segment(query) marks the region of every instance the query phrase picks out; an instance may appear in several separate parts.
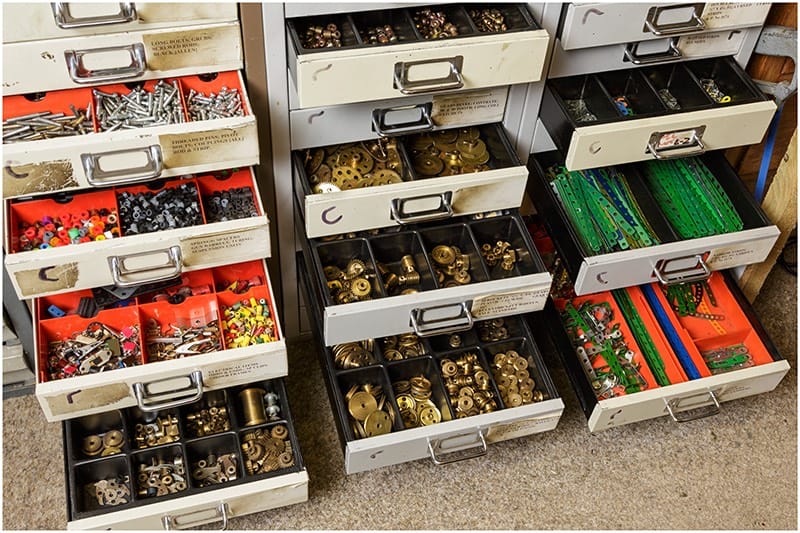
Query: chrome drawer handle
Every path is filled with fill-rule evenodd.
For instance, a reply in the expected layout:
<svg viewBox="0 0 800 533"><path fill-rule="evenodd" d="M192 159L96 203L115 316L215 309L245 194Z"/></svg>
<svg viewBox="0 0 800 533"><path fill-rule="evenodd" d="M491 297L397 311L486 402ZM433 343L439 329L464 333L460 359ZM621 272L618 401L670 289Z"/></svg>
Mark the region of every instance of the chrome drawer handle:
<svg viewBox="0 0 800 533"><path fill-rule="evenodd" d="M122 256L113 256L108 259L114 283L118 287L127 287L136 286L145 283L152 283L172 279L181 275L183 266L182 259L182 253L180 245L174 245L165 250L148 251ZM156 255L166 254L168 262L160 265L141 268L125 268L125 262L130 259ZM162 269L169 268L170 270L161 275L151 277L142 279L124 279L127 277L137 274L164 270Z"/></svg>
<svg viewBox="0 0 800 533"><path fill-rule="evenodd" d="M463 65L463 56L456 56L451 58L439 58L410 62L399 62L394 64L394 82L395 88L399 89L403 94L410 95L430 93L458 89L464 87L464 82L461 72ZM409 81L409 72L412 67L427 64L434 64L437 63L447 63L449 66L449 73L446 77Z"/></svg>
<svg viewBox="0 0 800 533"><path fill-rule="evenodd" d="M425 308L418 308L411 311L410 318L411 324L414 331L419 337L427 337L436 335L453 333L468 330L472 328L474 324L474 318L466 302L456 304ZM451 307L458 307L460 311L458 316L425 321L423 316L426 312L438 309L444 309Z"/></svg>
<svg viewBox="0 0 800 533"><path fill-rule="evenodd" d="M465 445L455 446L444 452L449 455L455 452L467 452L444 457L442 455L443 450L442 443L466 436L467 435L459 435L436 440L428 440L428 448L431 458L435 465L440 465L449 464L486 455L487 453L487 444L482 429L478 429L477 436L474 443L469 443Z"/></svg>
<svg viewBox="0 0 800 533"><path fill-rule="evenodd" d="M706 126L700 126L692 129L667 132L653 132L648 140L646 152L652 154L655 159L662 160L695 156L703 154L707 149L702 140Z"/></svg>
<svg viewBox="0 0 800 533"><path fill-rule="evenodd" d="M698 262L696 266L683 269L670 270L666 270L666 266L672 261L690 258L691 256L676 258L661 262L654 270L654 274L660 283L664 285L672 285L682 283L687 283L706 280L711 276L711 270L700 253L692 257Z"/></svg>
<svg viewBox="0 0 800 533"><path fill-rule="evenodd" d="M624 53L624 59L636 65L644 65L683 60L682 51L677 47L677 38L671 38L668 50L662 53L637 55L639 43L631 43L627 44Z"/></svg>
<svg viewBox="0 0 800 533"><path fill-rule="evenodd" d="M137 18L137 12L134 2L119 2L119 12L106 15L82 17L76 17L72 15L69 2L52 2L52 8L55 22L58 27L62 29L68 29L125 23L133 21Z"/></svg>
<svg viewBox="0 0 800 533"><path fill-rule="evenodd" d="M703 31L706 27L706 22L699 16L706 4L698 3L692 6L693 10L690 19L685 22L660 24L657 21L660 15L666 11L688 7L685 5L669 6L665 7L661 6L652 7L649 11L645 21L645 28L657 36L668 36L678 34L690 33Z"/></svg>
<svg viewBox="0 0 800 533"><path fill-rule="evenodd" d="M680 411L677 410L682 398L677 398L670 400L664 399L668 413L674 421L680 423L698 419L718 414L720 411L720 403L713 391L709 390L704 395L708 394L712 403L708 405L693 407Z"/></svg>
<svg viewBox="0 0 800 533"><path fill-rule="evenodd" d="M399 224L408 224L446 219L452 217L454 213L452 206L452 190L437 194L420 196L408 198L396 198L391 201L390 209L391 218ZM427 198L438 198L440 202L438 207L428 210L409 213L404 211L404 207L407 202L421 200Z"/></svg>
<svg viewBox="0 0 800 533"><path fill-rule="evenodd" d="M148 180L160 177L163 171L163 156L161 146L157 144L146 147L105 152L81 154L80 156L87 180L92 186L103 186L125 184L133 182ZM100 162L101 158L129 154L143 152L148 161L141 167L112 170L103 170Z"/></svg>
<svg viewBox="0 0 800 533"><path fill-rule="evenodd" d="M228 515L229 511L228 504L224 502L220 502L213 509L209 509L197 511L193 511L179 515L165 515L162 519L162 523L165 530L178 529L193 529L198 526L207 524L221 520L221 530L226 530L228 525ZM213 514L209 517L200 518L182 523L178 523L179 519L196 515L208 512L213 510Z"/></svg>
<svg viewBox="0 0 800 533"><path fill-rule="evenodd" d="M134 43L129 45L94 49L90 50L65 50L64 54L71 79L77 84L95 84L101 82L111 82L140 77L145 73L146 65L145 49L143 43ZM99 53L114 52L117 51L128 51L131 61L128 65L117 67L104 68L93 70L86 68L84 64L84 58L89 55Z"/></svg>
<svg viewBox="0 0 800 533"><path fill-rule="evenodd" d="M178 407L184 405L195 402L201 399L203 394L203 376L201 370L194 370L187 377L189 381L189 385L185 388L157 394L150 394L147 392L149 387L156 383L174 380L174 377L158 380L147 383L137 382L132 385L133 389L139 409L144 412L151 412ZM191 392L191 394L177 399L172 399L180 393L186 392Z"/></svg>
<svg viewBox="0 0 800 533"><path fill-rule="evenodd" d="M378 135L382 137L430 131L434 128L434 123L431 116L432 103L427 102L421 104L382 109L375 109L372 113L372 119L373 129ZM420 118L416 121L394 124L386 124L386 116L388 113L415 109L419 109L420 113Z"/></svg>

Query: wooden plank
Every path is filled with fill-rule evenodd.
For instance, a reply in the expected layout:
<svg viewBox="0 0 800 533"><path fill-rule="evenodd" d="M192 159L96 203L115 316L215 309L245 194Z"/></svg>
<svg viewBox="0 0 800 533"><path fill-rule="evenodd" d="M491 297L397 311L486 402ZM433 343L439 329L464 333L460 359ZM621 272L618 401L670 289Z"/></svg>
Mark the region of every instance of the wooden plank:
<svg viewBox="0 0 800 533"><path fill-rule="evenodd" d="M781 233L773 249L766 260L762 263L748 266L739 280L739 284L748 300L752 303L760 291L761 287L783 249L790 234L797 223L798 194L797 181L797 132L795 131L792 137L787 150L779 166L772 184L767 192L762 206L769 219L780 228Z"/></svg>

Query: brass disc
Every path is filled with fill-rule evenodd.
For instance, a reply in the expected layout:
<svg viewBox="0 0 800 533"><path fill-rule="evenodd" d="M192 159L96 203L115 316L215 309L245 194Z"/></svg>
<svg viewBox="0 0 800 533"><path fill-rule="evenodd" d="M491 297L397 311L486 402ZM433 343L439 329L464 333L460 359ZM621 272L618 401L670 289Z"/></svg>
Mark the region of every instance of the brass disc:
<svg viewBox="0 0 800 533"><path fill-rule="evenodd" d="M524 397L519 394L513 393L515 394L509 394L507 401L508 405L511 407L517 407L523 404L523 398Z"/></svg>
<svg viewBox="0 0 800 533"><path fill-rule="evenodd" d="M114 447L118 447L122 445L124 441L124 437L122 432L118 430L113 430L106 433L103 437L103 442L105 446Z"/></svg>
<svg viewBox="0 0 800 533"><path fill-rule="evenodd" d="M415 171L417 171L420 175L430 177L438 175L444 168L444 162L437 157L426 154L422 154L415 157L414 158L412 163Z"/></svg>
<svg viewBox="0 0 800 533"><path fill-rule="evenodd" d="M381 169L373 172L372 176L376 183L376 185L384 185L388 184L401 183L402 179L398 173L393 170L389 169Z"/></svg>
<svg viewBox="0 0 800 533"><path fill-rule="evenodd" d="M441 422L441 416L440 412L436 409L431 407L426 407L420 411L419 416L420 423L424 426L428 426L437 423Z"/></svg>
<svg viewBox="0 0 800 533"><path fill-rule="evenodd" d="M376 410L367 416L364 422L364 429L367 437L386 434L391 432L391 420L388 414L384 411Z"/></svg>
<svg viewBox="0 0 800 533"><path fill-rule="evenodd" d="M419 426L419 420L418 416L416 412L409 410L401 411L400 416L405 428L411 428Z"/></svg>
<svg viewBox="0 0 800 533"><path fill-rule="evenodd" d="M431 252L431 256L434 261L438 264L443 266L452 264L455 260L456 256L455 252L452 247L444 245L437 245Z"/></svg>
<svg viewBox="0 0 800 533"><path fill-rule="evenodd" d="M356 420L363 421L373 412L377 411L378 407L376 399L371 394L361 391L354 394L348 403L348 409L350 413Z"/></svg>
<svg viewBox="0 0 800 533"><path fill-rule="evenodd" d="M458 130L441 130L443 131L438 131L431 134L434 141L438 143L453 143L458 139L459 135Z"/></svg>
<svg viewBox="0 0 800 533"><path fill-rule="evenodd" d="M477 127L469 127L467 128L463 128L458 131L458 136L459 140L463 139L470 140L475 140L480 137L480 133Z"/></svg>
<svg viewBox="0 0 800 533"><path fill-rule="evenodd" d="M279 425L272 428L270 432L271 437L282 440L286 439L287 435L288 435L288 431L286 427L281 425Z"/></svg>
<svg viewBox="0 0 800 533"><path fill-rule="evenodd" d="M421 134L423 135L418 135L412 138L409 144L412 150L419 151L425 150L430 147L434 144L433 138L427 134Z"/></svg>
<svg viewBox="0 0 800 533"><path fill-rule="evenodd" d="M363 180L363 176L358 170L344 166L338 166L333 168L331 179L331 182L335 185L341 188L352 188L354 183L356 184Z"/></svg>
<svg viewBox="0 0 800 533"><path fill-rule="evenodd" d="M408 410L414 410L416 407L416 402L412 396L405 394L397 396L396 398L398 406L401 411Z"/></svg>
<svg viewBox="0 0 800 533"><path fill-rule="evenodd" d="M103 446L103 441L101 437L97 435L90 435L83 439L82 451L88 456L93 456L99 454Z"/></svg>

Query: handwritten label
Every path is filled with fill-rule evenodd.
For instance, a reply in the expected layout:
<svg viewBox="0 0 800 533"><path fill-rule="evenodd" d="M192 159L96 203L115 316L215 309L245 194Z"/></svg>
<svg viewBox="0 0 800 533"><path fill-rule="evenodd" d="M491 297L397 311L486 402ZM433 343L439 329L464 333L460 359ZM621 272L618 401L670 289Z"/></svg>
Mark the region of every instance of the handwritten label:
<svg viewBox="0 0 800 533"><path fill-rule="evenodd" d="M738 52L746 35L745 32L735 30L731 31L714 32L680 37L677 45L684 57L695 57L713 55L724 53L734 53Z"/></svg>
<svg viewBox="0 0 800 533"><path fill-rule="evenodd" d="M474 299L471 311L475 318L483 318L503 316L532 312L540 310L544 307L549 291L549 285L544 287L536 289L530 289L500 294L479 297Z"/></svg>
<svg viewBox="0 0 800 533"><path fill-rule="evenodd" d="M232 163L233 165L258 164L258 142L255 121L238 127L216 130L160 135L159 142L162 147L165 168L175 168L210 163Z"/></svg>
<svg viewBox="0 0 800 533"><path fill-rule="evenodd" d="M759 257L763 252L762 247L753 244L743 247L739 246L733 247L716 249L711 252L707 261L707 265L714 269L722 269L757 262L761 260ZM765 253L769 252L768 248Z"/></svg>
<svg viewBox="0 0 800 533"><path fill-rule="evenodd" d="M489 443L517 438L552 429L558 422L560 415L551 415L553 416L540 417L520 420L500 425L490 427L486 439Z"/></svg>
<svg viewBox="0 0 800 533"><path fill-rule="evenodd" d="M434 96L431 115L435 126L448 126L502 121L504 114L507 96L507 88L495 88L490 90L484 90L477 92Z"/></svg>
<svg viewBox="0 0 800 533"><path fill-rule="evenodd" d="M239 60L241 55L238 25L197 30L153 33L143 35L143 42L145 46L147 67L154 71L219 64Z"/></svg>
<svg viewBox="0 0 800 533"><path fill-rule="evenodd" d="M264 354L259 354L250 359L240 362L228 362L214 366L204 370L204 383L208 386L220 387L262 379L266 379L275 373L277 364L276 357L265 357Z"/></svg>
<svg viewBox="0 0 800 533"><path fill-rule="evenodd" d="M702 14L702 18L708 29L712 29L737 26L751 24L756 25L760 24L765 20L771 4L764 2L733 2L729 3L707 3Z"/></svg>
<svg viewBox="0 0 800 533"><path fill-rule="evenodd" d="M269 256L269 234L268 227L262 226L243 230L239 228L225 233L188 238L181 241L181 246L183 254L183 264L188 267L203 264L216 264L222 256L229 263Z"/></svg>

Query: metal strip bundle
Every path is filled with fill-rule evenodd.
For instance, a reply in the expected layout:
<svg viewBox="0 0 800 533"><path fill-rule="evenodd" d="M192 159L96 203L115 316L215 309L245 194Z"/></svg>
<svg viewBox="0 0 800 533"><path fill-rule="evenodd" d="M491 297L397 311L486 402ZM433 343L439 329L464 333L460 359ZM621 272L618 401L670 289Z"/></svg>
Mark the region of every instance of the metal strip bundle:
<svg viewBox="0 0 800 533"><path fill-rule="evenodd" d="M743 222L728 196L712 173L699 158L685 158L674 160L652 161L643 167L645 177L656 201L670 223L681 238L695 238L743 230Z"/></svg>
<svg viewBox="0 0 800 533"><path fill-rule="evenodd" d="M605 253L649 246L660 243L655 233L650 227L629 187L627 180L624 175L612 167L571 172L562 166L558 165L549 168L547 172L553 188L581 242L593 254Z"/></svg>
<svg viewBox="0 0 800 533"><path fill-rule="evenodd" d="M630 329L643 355L659 386L665 386L671 384L667 376L663 361L644 323L628 293L624 288L612 291L615 300L620 308L624 318Z"/></svg>

